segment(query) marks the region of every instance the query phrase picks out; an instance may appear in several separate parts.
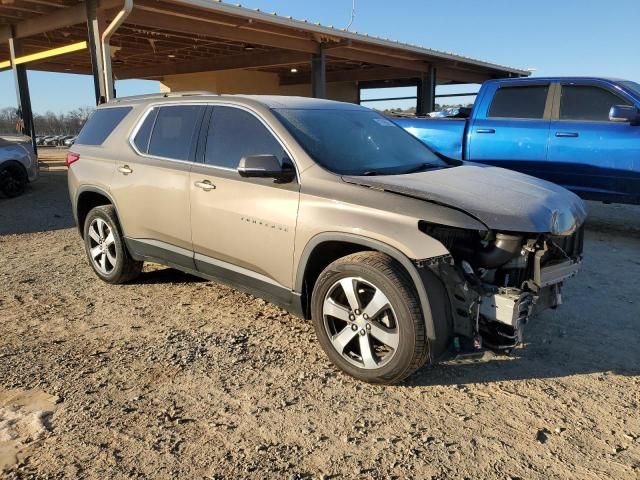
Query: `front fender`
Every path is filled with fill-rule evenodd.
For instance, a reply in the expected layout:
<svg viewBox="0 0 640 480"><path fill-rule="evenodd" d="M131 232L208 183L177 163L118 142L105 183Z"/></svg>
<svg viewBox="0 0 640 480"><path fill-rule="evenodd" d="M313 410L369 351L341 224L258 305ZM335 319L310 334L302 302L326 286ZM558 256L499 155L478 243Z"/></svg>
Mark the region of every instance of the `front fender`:
<svg viewBox="0 0 640 480"><path fill-rule="evenodd" d="M306 267L313 252L318 246L326 242L344 242L362 246L372 250L383 252L398 261L405 269L411 278L419 298L427 332L428 338L433 341L436 339L436 329L431 306L431 302L436 302L441 299L434 298L430 300L423 280L422 273L411 259L394 247L378 240L347 232L326 232L314 236L306 245L302 253L298 264L294 286L295 292L302 292Z"/></svg>

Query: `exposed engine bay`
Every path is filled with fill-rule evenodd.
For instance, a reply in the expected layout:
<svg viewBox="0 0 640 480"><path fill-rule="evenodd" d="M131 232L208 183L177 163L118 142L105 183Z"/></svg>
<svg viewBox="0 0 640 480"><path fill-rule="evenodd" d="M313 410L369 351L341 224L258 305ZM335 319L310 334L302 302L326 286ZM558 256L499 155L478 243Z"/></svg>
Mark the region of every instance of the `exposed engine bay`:
<svg viewBox="0 0 640 480"><path fill-rule="evenodd" d="M583 226L565 235L559 235L469 230L439 225L423 221L419 225L420 230L439 241L449 250L450 254L423 262L421 266L428 267L442 280L449 295L454 335L465 337L471 340L475 349L485 347L501 351L509 351L523 342L523 329L530 319L543 310L556 307L562 303L562 281L575 275L580 269L583 246Z"/></svg>

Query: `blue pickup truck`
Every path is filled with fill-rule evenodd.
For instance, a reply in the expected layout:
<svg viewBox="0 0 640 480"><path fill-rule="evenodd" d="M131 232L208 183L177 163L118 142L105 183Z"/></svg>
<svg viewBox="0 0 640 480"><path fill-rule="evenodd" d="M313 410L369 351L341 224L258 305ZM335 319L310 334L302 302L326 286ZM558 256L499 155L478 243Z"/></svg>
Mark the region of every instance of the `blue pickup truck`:
<svg viewBox="0 0 640 480"><path fill-rule="evenodd" d="M515 170L559 184L587 199L608 202L640 204L640 84L630 81L599 78L527 78L492 80L483 84L468 118L397 118L393 120L428 145L432 150L451 158L489 164Z"/></svg>

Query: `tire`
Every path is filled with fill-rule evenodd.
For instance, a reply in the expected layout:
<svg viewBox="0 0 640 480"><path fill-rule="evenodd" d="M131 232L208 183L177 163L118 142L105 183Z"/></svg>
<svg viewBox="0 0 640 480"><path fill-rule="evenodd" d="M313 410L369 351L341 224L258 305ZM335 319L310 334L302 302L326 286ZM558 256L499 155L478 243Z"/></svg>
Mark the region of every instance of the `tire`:
<svg viewBox="0 0 640 480"><path fill-rule="evenodd" d="M340 369L355 378L369 383L388 384L398 383L422 366L429 357L429 343L417 293L409 276L400 263L383 253L367 251L348 255L333 262L322 272L315 283L312 295L312 319L319 342L331 361ZM347 295L349 288L355 296Z"/></svg>
<svg viewBox="0 0 640 480"><path fill-rule="evenodd" d="M15 162L8 162L9 163L0 166L0 194L7 198L14 198L24 193L28 180L28 176L26 170L19 164Z"/></svg>
<svg viewBox="0 0 640 480"><path fill-rule="evenodd" d="M87 215L83 229L85 249L90 264L97 276L107 283L114 284L121 284L133 280L141 273L143 262L132 259L124 242L114 206L110 205L94 207Z"/></svg>

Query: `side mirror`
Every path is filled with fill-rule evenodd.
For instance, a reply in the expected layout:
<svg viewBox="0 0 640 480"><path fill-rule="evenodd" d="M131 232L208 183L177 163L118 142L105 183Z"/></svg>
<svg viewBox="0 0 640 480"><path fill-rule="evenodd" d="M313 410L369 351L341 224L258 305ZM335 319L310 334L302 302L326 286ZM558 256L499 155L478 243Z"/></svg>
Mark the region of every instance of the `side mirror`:
<svg viewBox="0 0 640 480"><path fill-rule="evenodd" d="M640 124L640 111L637 107L624 105L616 105L611 107L609 114L610 121L617 122L627 122L636 125Z"/></svg>
<svg viewBox="0 0 640 480"><path fill-rule="evenodd" d="M237 170L240 176L247 178L272 178L280 182L291 181L295 178L295 171L293 167L286 164L282 166L276 156L271 154L266 154L262 155L252 155L241 158Z"/></svg>

